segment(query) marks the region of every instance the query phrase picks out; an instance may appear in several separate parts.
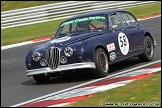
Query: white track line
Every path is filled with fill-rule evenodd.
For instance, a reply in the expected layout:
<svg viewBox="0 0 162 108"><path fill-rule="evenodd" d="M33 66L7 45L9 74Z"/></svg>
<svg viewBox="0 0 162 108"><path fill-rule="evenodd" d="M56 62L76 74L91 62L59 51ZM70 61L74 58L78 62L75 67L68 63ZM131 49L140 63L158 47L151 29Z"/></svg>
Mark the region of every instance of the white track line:
<svg viewBox="0 0 162 108"><path fill-rule="evenodd" d="M21 46L31 44L40 42L49 40L51 38L47 39L46 39L35 42L34 40L30 41L23 42L15 44L7 45L8 46L3 46L2 45L1 50L12 48Z"/></svg>
<svg viewBox="0 0 162 108"><path fill-rule="evenodd" d="M159 61L156 61L146 64L140 66L130 69L120 72L110 75L106 76L108 77L101 78L94 80L93 80L89 82L88 82L75 86L65 89L61 90L57 92L56 92L43 96L33 99L32 99L28 101L23 102L15 105L9 107L18 107L28 103L40 100L44 98L50 97L50 96L62 93L63 92L71 90L79 87L87 85L91 83L99 81L104 79L113 77L121 74L126 73L130 71L131 71L144 67L157 63L162 61L161 60L157 60Z"/></svg>

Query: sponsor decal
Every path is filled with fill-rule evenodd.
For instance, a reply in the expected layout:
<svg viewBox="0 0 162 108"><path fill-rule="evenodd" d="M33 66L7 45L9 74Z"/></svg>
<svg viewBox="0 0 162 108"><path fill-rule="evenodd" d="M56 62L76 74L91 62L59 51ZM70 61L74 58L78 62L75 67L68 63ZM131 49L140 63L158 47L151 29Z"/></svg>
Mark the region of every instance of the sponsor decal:
<svg viewBox="0 0 162 108"><path fill-rule="evenodd" d="M69 40L71 37L67 36L65 37L64 37L52 40L50 43L57 43Z"/></svg>
<svg viewBox="0 0 162 108"><path fill-rule="evenodd" d="M62 23L61 26L62 26L74 23L87 21L100 19L101 20L105 20L106 18L102 16L94 16L92 17L88 17L76 19Z"/></svg>
<svg viewBox="0 0 162 108"><path fill-rule="evenodd" d="M115 44L113 43L107 45L108 52L112 51L116 49L115 46Z"/></svg>
<svg viewBox="0 0 162 108"><path fill-rule="evenodd" d="M118 35L118 39L119 47L123 55L127 55L129 51L129 42L127 37L124 33L120 32Z"/></svg>
<svg viewBox="0 0 162 108"><path fill-rule="evenodd" d="M115 52L111 52L110 55L110 60L113 61L116 59L116 53Z"/></svg>

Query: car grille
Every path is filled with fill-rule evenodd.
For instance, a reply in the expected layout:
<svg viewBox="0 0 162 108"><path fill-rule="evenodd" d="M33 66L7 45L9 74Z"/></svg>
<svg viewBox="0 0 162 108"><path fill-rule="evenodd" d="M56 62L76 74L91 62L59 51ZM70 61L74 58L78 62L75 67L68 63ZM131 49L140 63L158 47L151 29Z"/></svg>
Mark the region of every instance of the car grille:
<svg viewBox="0 0 162 108"><path fill-rule="evenodd" d="M46 52L46 60L48 65L51 69L55 69L59 66L60 62L60 52L59 48L55 47L51 47L47 49Z"/></svg>

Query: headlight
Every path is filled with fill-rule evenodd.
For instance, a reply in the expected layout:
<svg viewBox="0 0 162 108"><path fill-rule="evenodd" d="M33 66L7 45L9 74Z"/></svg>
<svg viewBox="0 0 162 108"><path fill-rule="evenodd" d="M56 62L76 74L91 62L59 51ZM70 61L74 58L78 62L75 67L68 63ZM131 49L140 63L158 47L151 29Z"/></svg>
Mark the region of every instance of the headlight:
<svg viewBox="0 0 162 108"><path fill-rule="evenodd" d="M66 47L64 51L65 56L67 57L71 57L73 54L73 49L70 47Z"/></svg>
<svg viewBox="0 0 162 108"><path fill-rule="evenodd" d="M41 58L41 54L38 52L34 52L32 56L32 59L35 61L39 61Z"/></svg>

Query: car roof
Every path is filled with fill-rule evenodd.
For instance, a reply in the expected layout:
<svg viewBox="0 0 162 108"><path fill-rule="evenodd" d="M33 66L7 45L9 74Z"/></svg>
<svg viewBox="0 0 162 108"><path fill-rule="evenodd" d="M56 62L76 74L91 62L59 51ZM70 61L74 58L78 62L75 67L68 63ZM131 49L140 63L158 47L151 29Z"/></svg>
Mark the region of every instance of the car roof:
<svg viewBox="0 0 162 108"><path fill-rule="evenodd" d="M116 12L127 12L127 11L119 9L110 9L108 10L103 10L95 11L91 12L78 15L76 15L72 17L66 19L65 21L74 19L88 16L93 16L98 15L105 16L111 13Z"/></svg>

